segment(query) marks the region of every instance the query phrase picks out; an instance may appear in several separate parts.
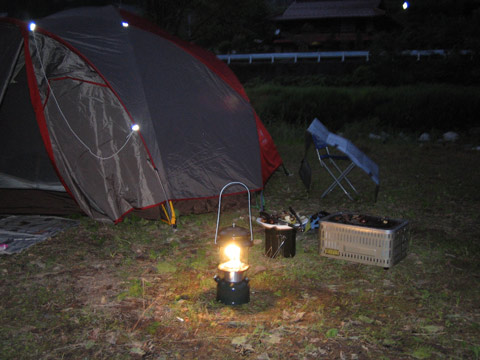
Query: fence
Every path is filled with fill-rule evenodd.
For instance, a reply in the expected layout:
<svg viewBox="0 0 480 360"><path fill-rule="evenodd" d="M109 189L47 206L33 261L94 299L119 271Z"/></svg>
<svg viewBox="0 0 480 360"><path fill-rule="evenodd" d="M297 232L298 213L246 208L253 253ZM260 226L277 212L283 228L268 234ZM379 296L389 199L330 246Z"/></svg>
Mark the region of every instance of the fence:
<svg viewBox="0 0 480 360"><path fill-rule="evenodd" d="M347 59L360 59L364 58L368 63L371 55L369 51L323 51L321 52L307 52L285 53L267 53L245 54L233 54L217 55L218 59L225 61L229 64L233 61L247 61L251 64L254 61L269 61L272 63L279 60L290 60L297 64L298 60L306 59L304 60L313 59L319 62L323 59L338 59L343 62ZM401 52L401 55L416 57L418 61L422 57L437 56L446 57L449 53L448 51L440 49L436 49L432 50L409 50ZM458 52L462 55L469 55L471 51L465 50Z"/></svg>

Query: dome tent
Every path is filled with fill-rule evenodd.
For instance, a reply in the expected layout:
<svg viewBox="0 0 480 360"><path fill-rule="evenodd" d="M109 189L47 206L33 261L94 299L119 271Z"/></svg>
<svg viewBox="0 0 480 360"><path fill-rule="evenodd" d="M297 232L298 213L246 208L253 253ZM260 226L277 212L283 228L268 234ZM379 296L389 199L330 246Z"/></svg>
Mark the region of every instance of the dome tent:
<svg viewBox="0 0 480 360"><path fill-rule="evenodd" d="M222 186L231 181L240 181L254 191L262 189L269 177L281 164L281 159L270 136L253 109L241 84L227 66L212 54L196 46L173 37L140 17L111 6L67 10L36 21L34 29L28 23L13 19L0 19L0 44L5 51L0 56L1 71L0 80L0 188L5 195L9 190L31 190L57 193L65 190L86 214L97 220L118 222L133 209L147 209L171 202L216 198ZM139 125L139 131L132 130L134 124Z"/></svg>

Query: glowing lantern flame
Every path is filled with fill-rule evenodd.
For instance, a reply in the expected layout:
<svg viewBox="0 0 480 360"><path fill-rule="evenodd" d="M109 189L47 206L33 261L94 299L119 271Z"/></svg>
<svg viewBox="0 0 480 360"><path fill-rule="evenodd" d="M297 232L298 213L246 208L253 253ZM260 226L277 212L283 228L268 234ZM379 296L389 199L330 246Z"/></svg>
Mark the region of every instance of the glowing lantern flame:
<svg viewBox="0 0 480 360"><path fill-rule="evenodd" d="M248 265L240 261L240 247L234 244L227 245L224 251L229 261L226 262L219 265L219 268L224 271L230 271L228 272L237 271L243 271L248 269Z"/></svg>

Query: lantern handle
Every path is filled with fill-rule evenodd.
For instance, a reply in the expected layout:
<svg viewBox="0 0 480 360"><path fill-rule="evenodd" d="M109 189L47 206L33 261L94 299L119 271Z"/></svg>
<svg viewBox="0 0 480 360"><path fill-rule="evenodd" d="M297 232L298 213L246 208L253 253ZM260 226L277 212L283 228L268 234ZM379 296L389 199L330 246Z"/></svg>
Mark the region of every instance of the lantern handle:
<svg viewBox="0 0 480 360"><path fill-rule="evenodd" d="M223 187L219 195L219 201L217 219L215 238L215 244L217 244L217 240L219 225L220 220L221 202L222 194L225 189L232 185L239 185L243 186L247 190L248 198L249 219L250 227L250 231L251 241L253 244L253 230L252 225L251 208L251 204L250 191L247 186L243 183L239 182L230 182Z"/></svg>

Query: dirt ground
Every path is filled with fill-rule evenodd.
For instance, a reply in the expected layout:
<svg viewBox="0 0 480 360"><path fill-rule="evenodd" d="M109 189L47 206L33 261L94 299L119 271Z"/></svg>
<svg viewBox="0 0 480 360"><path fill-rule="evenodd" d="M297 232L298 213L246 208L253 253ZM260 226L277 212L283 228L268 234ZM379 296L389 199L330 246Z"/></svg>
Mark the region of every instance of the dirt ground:
<svg viewBox="0 0 480 360"><path fill-rule="evenodd" d="M177 231L160 222L131 217L118 225L100 224L80 216L78 226L18 254L0 257L0 359L352 359L480 359L480 278L479 255L480 220L479 171L473 171L465 177L466 169L480 168L480 154L459 145L420 146L414 143L380 143L366 141L360 145L380 165L382 185L377 202L373 201L374 184L358 168L351 176L360 191L354 202L349 200L337 189L323 200L319 195L330 182L312 157L310 161L314 172L314 187L308 194L296 174L304 144L280 144L279 149L292 176L286 176L282 171L276 172L265 188L266 212L282 211L291 206L302 215L308 216L322 210L330 213L349 212L409 221L408 255L390 268L324 257L319 254L319 231L296 232L296 255L291 258L265 256L265 231L254 223L254 244L249 255L250 303L237 306L226 306L216 301L216 284L212 277L217 273L218 257L213 242L217 214L181 215ZM222 227L233 223L249 228L247 207L222 213Z"/></svg>

